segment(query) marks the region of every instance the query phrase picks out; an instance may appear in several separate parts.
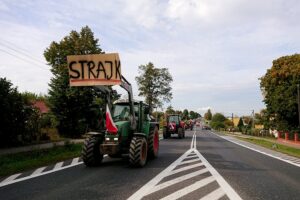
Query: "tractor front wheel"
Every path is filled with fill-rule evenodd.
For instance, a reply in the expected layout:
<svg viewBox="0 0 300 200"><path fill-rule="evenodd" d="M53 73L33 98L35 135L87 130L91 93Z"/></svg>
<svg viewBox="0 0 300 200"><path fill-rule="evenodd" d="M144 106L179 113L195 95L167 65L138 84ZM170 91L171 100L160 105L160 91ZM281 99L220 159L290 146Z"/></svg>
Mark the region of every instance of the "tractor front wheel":
<svg viewBox="0 0 300 200"><path fill-rule="evenodd" d="M131 141L129 152L129 161L131 165L131 166L138 167L142 167L146 164L147 158L147 142L145 138L143 137L133 137L133 138Z"/></svg>
<svg viewBox="0 0 300 200"><path fill-rule="evenodd" d="M82 159L85 165L88 166L96 166L100 164L101 164L103 158L103 154L100 153L100 145L102 142L102 138L98 137L90 137L86 139L82 150Z"/></svg>
<svg viewBox="0 0 300 200"><path fill-rule="evenodd" d="M148 141L148 157L151 159L153 159L157 157L158 156L159 146L159 138L158 127L155 127L154 131L150 134Z"/></svg>
<svg viewBox="0 0 300 200"><path fill-rule="evenodd" d="M183 133L184 135L183 130L182 128L178 128L178 138L182 139L183 137Z"/></svg>

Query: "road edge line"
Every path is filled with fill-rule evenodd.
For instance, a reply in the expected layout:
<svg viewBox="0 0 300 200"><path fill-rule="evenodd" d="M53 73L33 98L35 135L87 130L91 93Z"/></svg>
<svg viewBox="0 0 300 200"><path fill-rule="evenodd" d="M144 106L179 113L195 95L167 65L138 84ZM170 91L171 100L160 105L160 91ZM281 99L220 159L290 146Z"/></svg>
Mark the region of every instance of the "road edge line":
<svg viewBox="0 0 300 200"><path fill-rule="evenodd" d="M300 164L297 164L292 162L288 160L286 160L277 156L275 156L271 154L255 149L251 147L249 147L247 146L234 141L232 141L215 133L211 131L209 131L213 134L227 141L243 147L257 152L270 157L280 160L284 162L288 163L297 167L300 167ZM287 155L287 154L282 153L282 154ZM281 153L280 151L279 153Z"/></svg>

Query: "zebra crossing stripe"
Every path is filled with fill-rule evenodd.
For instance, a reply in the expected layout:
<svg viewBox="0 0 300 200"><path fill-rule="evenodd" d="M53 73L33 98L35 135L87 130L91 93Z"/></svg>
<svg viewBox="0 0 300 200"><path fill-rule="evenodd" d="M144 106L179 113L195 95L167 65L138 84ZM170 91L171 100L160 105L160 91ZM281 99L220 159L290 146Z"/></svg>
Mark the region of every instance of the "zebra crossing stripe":
<svg viewBox="0 0 300 200"><path fill-rule="evenodd" d="M162 200L173 200L178 199L182 197L187 194L188 194L202 187L207 185L215 180L213 176L210 176L194 183L193 184L175 192L161 199Z"/></svg>
<svg viewBox="0 0 300 200"><path fill-rule="evenodd" d="M224 196L225 195L224 191L220 188L219 188L215 190L205 196L200 199L201 200L217 200Z"/></svg>
<svg viewBox="0 0 300 200"><path fill-rule="evenodd" d="M186 175L184 175L179 177L166 182L160 184L155 186L149 193L146 194L148 195L152 193L156 192L172 185L179 183L183 181L191 178L205 173L209 171L206 168Z"/></svg>
<svg viewBox="0 0 300 200"><path fill-rule="evenodd" d="M171 175L184 171L198 167L203 166L203 163L198 163L196 164L191 165L184 167L183 167L179 169L171 171L168 175L170 176Z"/></svg>
<svg viewBox="0 0 300 200"><path fill-rule="evenodd" d="M195 162L197 161L201 161L199 158L198 156L198 158L186 161L181 162L179 165L182 165Z"/></svg>

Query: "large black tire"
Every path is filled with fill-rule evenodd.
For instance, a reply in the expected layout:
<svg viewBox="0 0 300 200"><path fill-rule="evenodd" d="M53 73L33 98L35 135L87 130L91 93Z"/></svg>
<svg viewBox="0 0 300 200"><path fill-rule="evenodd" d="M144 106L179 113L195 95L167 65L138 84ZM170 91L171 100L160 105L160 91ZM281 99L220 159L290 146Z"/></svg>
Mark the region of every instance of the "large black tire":
<svg viewBox="0 0 300 200"><path fill-rule="evenodd" d="M131 166L136 167L142 167L146 164L147 158L147 142L145 138L143 137L133 137L133 139L131 141L129 152L129 161Z"/></svg>
<svg viewBox="0 0 300 200"><path fill-rule="evenodd" d="M178 138L182 139L183 137L183 130L180 126L178 129Z"/></svg>
<svg viewBox="0 0 300 200"><path fill-rule="evenodd" d="M168 134L167 129L166 127L163 127L163 138L166 139L168 138Z"/></svg>
<svg viewBox="0 0 300 200"><path fill-rule="evenodd" d="M148 140L148 157L149 159L153 159L157 157L158 156L159 146L159 138L158 127L156 126L152 132L150 134Z"/></svg>
<svg viewBox="0 0 300 200"><path fill-rule="evenodd" d="M102 138L98 137L90 137L86 139L81 153L83 161L86 166L97 166L101 164L103 158L103 154L100 153L100 145L102 142L103 141Z"/></svg>

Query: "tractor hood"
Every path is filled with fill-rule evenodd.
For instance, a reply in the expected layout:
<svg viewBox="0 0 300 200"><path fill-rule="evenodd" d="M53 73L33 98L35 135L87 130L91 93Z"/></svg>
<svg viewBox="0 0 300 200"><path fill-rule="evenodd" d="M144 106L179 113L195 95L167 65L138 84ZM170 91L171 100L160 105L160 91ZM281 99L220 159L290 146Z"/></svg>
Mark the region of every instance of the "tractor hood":
<svg viewBox="0 0 300 200"><path fill-rule="evenodd" d="M129 130L130 126L130 122L128 121L119 121L115 122L115 123L118 129L118 134L126 134L127 136L128 132L127 130Z"/></svg>

